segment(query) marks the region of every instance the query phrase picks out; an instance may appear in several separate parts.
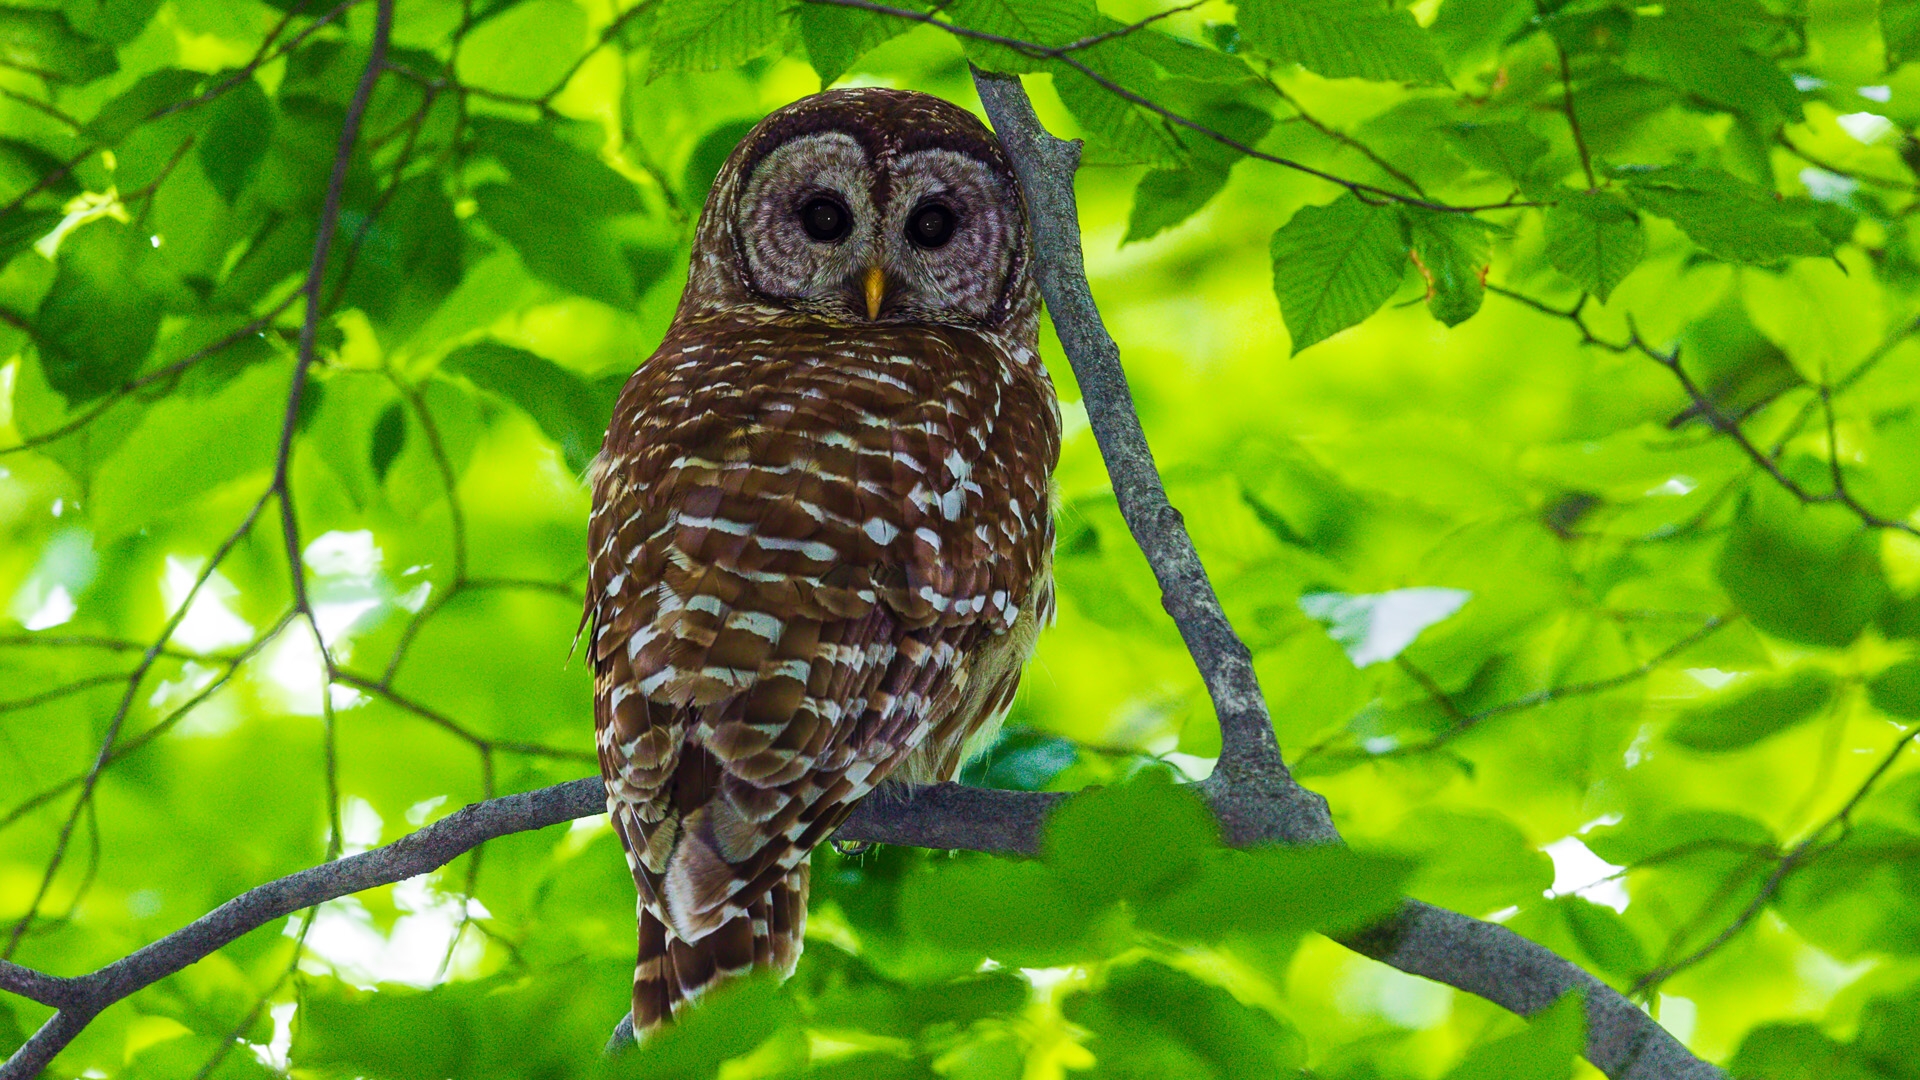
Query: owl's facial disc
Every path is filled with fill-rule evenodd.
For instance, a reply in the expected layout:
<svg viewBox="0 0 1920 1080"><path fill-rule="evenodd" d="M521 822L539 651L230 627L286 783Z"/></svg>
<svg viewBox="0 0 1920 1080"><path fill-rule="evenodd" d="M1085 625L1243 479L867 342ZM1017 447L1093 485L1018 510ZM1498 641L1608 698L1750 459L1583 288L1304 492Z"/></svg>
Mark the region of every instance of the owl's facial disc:
<svg viewBox="0 0 1920 1080"><path fill-rule="evenodd" d="M1019 242L1018 194L1010 178L972 154L938 146L901 153L882 151L877 159L854 134L829 129L798 135L776 146L755 164L735 203L734 224L751 287L763 296L804 311L853 322L979 323L986 320L1005 291Z"/></svg>

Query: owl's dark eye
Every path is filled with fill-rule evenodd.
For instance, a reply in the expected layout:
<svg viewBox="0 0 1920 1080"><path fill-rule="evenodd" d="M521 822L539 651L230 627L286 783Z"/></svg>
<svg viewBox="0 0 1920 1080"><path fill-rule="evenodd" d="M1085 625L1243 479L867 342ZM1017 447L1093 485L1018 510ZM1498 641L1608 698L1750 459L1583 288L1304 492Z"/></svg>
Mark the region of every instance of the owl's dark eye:
<svg viewBox="0 0 1920 1080"><path fill-rule="evenodd" d="M918 246L927 249L939 248L948 242L954 234L957 218L953 211L945 206L935 203L921 207L913 212L908 221L906 231L910 240Z"/></svg>
<svg viewBox="0 0 1920 1080"><path fill-rule="evenodd" d="M799 217L804 229L813 240L824 243L836 242L846 236L850 229L850 213L839 201L821 195L809 201L800 210Z"/></svg>

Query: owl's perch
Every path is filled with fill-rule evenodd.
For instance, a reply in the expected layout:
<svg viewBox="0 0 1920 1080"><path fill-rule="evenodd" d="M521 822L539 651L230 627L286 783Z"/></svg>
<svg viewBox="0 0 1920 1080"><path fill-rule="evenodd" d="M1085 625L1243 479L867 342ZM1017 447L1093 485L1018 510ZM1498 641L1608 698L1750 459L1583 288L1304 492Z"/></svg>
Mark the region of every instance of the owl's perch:
<svg viewBox="0 0 1920 1080"><path fill-rule="evenodd" d="M1073 180L1080 158L1080 144L1055 138L1042 127L1018 78L974 70L974 80L984 106L1019 176L1033 223L1037 278L1057 332L1074 370L1123 516L1160 583L1163 599L1202 674L1219 718L1223 748L1215 773L1203 785L1230 843L1339 841L1324 800L1296 785L1282 761L1248 650L1225 616L1177 511L1169 504L1133 404L1116 345L1103 326L1084 271ZM1575 987L1585 993L1589 1028L1586 1058L1615 1080L1723 1076L1621 995L1566 959L1503 928L1410 900L1395 918L1344 943L1401 970L1476 994L1524 1016L1538 1012Z"/></svg>
<svg viewBox="0 0 1920 1080"><path fill-rule="evenodd" d="M1160 582L1165 603L1195 658L1220 718L1224 752L1203 788L1231 843L1339 841L1324 800L1294 783L1282 761L1248 651L1226 618L1177 512L1169 505L1131 399L1116 346L1103 327L1085 278L1072 185L1079 146L1053 138L1041 127L1017 78L975 72L981 98L1018 171L1031 213L1041 288L1075 372L1123 514ZM431 872L490 839L605 813L603 781L594 777L474 804L384 847L338 860L256 887L175 932L91 974L62 979L0 960L0 988L56 1009L56 1013L0 1069L0 1080L30 1080L103 1009L215 952L251 930L323 902ZM1522 1015L1535 1013L1576 987L1585 992L1589 1025L1588 1059L1615 1080L1723 1078L1625 998L1560 956L1503 928L1412 900L1394 918L1343 943L1396 968L1473 993ZM881 795L864 801L838 834L845 839L1006 854L1034 854L1047 813L1069 795L979 790L948 784ZM392 0L382 0L382 40ZM354 138L350 124L341 154Z"/></svg>

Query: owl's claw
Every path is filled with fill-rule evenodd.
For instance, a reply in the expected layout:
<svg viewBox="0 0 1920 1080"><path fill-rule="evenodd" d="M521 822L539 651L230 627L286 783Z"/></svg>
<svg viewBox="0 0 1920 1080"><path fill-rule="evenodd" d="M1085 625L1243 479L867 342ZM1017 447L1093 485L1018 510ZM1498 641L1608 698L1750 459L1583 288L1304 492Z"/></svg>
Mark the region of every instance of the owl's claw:
<svg viewBox="0 0 1920 1080"><path fill-rule="evenodd" d="M843 856L855 856L863 854L874 846L873 842L865 841L844 841L833 837L829 842L836 853Z"/></svg>

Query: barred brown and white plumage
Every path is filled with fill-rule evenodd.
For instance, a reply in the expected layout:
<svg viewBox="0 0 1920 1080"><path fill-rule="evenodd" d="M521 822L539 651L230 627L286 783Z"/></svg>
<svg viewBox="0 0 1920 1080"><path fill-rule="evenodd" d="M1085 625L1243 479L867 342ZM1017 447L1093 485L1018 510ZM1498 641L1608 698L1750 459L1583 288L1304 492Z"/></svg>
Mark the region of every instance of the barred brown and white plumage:
<svg viewBox="0 0 1920 1080"><path fill-rule="evenodd" d="M1036 350L1038 308L1020 193L997 141L971 114L924 94L858 88L819 94L769 115L737 148L718 177L698 227L687 290L663 344L626 384L593 472L589 602L598 746L611 816L639 890L639 948L633 1002L635 1032L645 1034L714 982L761 966L790 974L802 947L809 854L881 782L948 780L999 724L1052 604L1050 475L1060 450L1057 402Z"/></svg>

